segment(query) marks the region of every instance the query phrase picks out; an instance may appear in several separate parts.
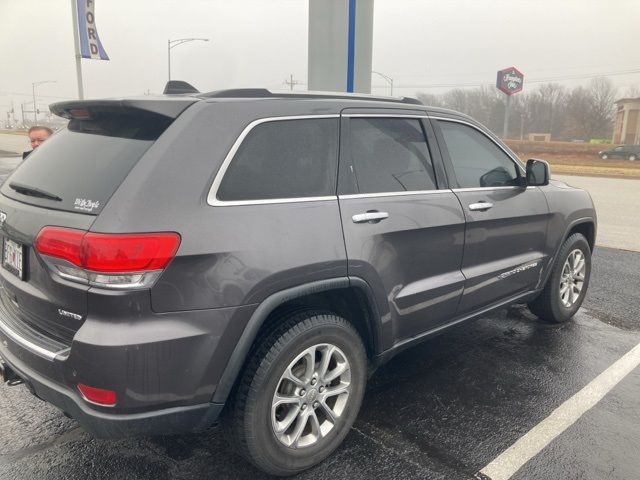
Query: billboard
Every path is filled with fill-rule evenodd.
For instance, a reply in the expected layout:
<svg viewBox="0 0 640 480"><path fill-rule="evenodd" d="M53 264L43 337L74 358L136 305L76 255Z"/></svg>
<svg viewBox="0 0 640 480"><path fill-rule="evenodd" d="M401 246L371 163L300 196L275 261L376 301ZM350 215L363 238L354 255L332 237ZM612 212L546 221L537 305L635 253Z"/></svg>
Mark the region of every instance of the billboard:
<svg viewBox="0 0 640 480"><path fill-rule="evenodd" d="M514 67L511 67L504 69L497 72L497 78L496 87L504 93L509 96L519 92L523 89L524 75L519 70Z"/></svg>

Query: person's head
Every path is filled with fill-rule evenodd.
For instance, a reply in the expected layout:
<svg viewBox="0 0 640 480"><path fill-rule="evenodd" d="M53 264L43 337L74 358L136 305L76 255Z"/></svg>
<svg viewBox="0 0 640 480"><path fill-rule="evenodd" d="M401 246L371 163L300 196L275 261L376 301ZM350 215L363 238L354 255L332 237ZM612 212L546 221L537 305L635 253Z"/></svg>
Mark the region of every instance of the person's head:
<svg viewBox="0 0 640 480"><path fill-rule="evenodd" d="M43 126L34 126L29 129L28 134L32 149L35 149L41 145L53 132L50 128Z"/></svg>

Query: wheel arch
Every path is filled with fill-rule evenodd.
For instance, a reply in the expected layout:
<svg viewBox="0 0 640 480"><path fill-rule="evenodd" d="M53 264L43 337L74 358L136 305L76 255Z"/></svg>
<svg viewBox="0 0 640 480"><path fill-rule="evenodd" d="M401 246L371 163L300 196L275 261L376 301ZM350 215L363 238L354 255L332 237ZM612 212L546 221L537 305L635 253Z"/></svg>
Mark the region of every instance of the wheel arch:
<svg viewBox="0 0 640 480"><path fill-rule="evenodd" d="M575 220L568 224L565 232L556 248L552 259L549 263L549 267L544 275L543 281L539 284L539 288L543 288L552 273L557 257L564 243L569 237L575 233L581 233L587 240L592 253L595 247L596 229L596 223L594 218L590 217L584 217Z"/></svg>
<svg viewBox="0 0 640 480"><path fill-rule="evenodd" d="M271 330L283 314L302 308L330 310L347 319L357 329L363 340L369 361L373 361L376 355L381 349L381 336L380 319L371 290L367 283L358 278L340 277L313 282L280 291L268 297L256 308L236 345L231 355L212 398L212 403L225 403L236 382L248 357L262 334Z"/></svg>
<svg viewBox="0 0 640 480"><path fill-rule="evenodd" d="M586 238L590 248L591 252L593 252L595 245L595 237L596 233L595 228L595 222L590 218L588 219L582 219L578 220L571 225L570 226L562 241L562 245L566 239L575 233L580 233Z"/></svg>

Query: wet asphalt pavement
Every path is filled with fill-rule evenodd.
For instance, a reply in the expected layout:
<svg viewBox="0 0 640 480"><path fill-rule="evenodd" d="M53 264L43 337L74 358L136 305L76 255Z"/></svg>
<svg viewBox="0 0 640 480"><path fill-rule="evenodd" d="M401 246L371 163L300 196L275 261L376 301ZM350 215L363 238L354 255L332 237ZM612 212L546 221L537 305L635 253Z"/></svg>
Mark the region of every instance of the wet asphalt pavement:
<svg viewBox="0 0 640 480"><path fill-rule="evenodd" d="M640 253L600 248L594 254L592 283L584 307L572 322L564 325L542 324L523 307L514 307L462 326L402 354L381 369L371 378L358 421L342 446L323 464L297 477L301 479L477 479L476 473L640 341ZM240 479L256 480L267 478L229 450L217 425L198 435L106 441L92 438L54 408L32 397L24 387L4 387L0 387L0 479ZM514 475L513 479L640 479L640 368L636 368L595 406Z"/></svg>

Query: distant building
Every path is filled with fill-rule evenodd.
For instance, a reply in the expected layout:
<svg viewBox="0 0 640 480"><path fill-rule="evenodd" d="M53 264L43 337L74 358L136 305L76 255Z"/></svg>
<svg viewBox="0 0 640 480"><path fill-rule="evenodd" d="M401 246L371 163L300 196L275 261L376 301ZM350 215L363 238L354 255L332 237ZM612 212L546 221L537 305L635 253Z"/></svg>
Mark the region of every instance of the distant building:
<svg viewBox="0 0 640 480"><path fill-rule="evenodd" d="M612 141L615 144L640 144L640 98L624 98L615 102L617 106L617 110Z"/></svg>
<svg viewBox="0 0 640 480"><path fill-rule="evenodd" d="M528 136L528 140L532 142L550 142L551 140L551 134L549 133L530 133Z"/></svg>

